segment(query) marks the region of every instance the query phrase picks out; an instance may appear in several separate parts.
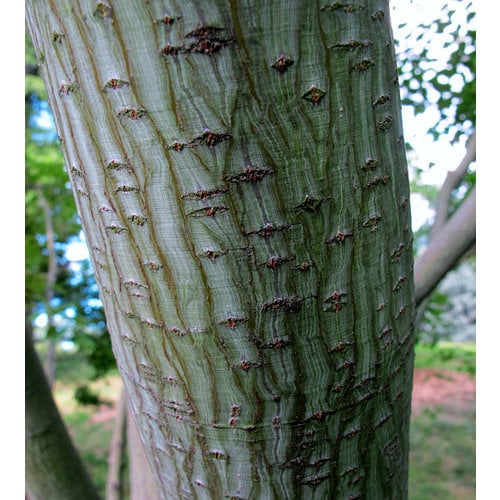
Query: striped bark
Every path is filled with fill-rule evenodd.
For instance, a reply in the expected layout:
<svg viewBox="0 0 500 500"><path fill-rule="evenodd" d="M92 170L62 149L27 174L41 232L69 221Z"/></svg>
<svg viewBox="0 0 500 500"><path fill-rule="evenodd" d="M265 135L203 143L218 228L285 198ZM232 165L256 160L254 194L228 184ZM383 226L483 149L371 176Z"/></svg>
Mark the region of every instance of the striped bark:
<svg viewBox="0 0 500 500"><path fill-rule="evenodd" d="M405 498L407 486L408 440L413 358L413 266L408 183L388 1L376 0L347 4L310 1L241 0L112 2L53 0L50 4L32 0L27 3L28 22L50 99L107 318L113 347L138 427L164 498Z"/></svg>

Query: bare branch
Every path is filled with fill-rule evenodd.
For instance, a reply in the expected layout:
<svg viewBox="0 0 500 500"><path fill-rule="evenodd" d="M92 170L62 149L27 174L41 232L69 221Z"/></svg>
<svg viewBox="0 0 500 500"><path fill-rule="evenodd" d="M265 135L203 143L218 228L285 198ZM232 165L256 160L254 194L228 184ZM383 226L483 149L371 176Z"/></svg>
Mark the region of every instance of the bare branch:
<svg viewBox="0 0 500 500"><path fill-rule="evenodd" d="M422 302L435 287L449 270L455 265L469 248L475 243L476 235L476 187L470 194L430 243L424 254L416 261L414 270L415 292L415 298L417 306Z"/></svg>
<svg viewBox="0 0 500 500"><path fill-rule="evenodd" d="M465 155L456 169L448 172L444 182L440 190L436 205L436 211L435 220L430 235L430 241L437 235L438 235L448 218L448 214L452 191L457 188L467 172L469 165L475 160L476 154L476 136L474 133L469 139L467 143Z"/></svg>

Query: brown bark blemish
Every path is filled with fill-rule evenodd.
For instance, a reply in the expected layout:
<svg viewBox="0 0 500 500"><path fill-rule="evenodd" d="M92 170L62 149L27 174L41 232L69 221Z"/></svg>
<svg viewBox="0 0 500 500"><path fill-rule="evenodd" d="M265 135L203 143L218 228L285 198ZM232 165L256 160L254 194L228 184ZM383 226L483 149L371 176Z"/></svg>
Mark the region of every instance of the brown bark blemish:
<svg viewBox="0 0 500 500"><path fill-rule="evenodd" d="M233 369L234 368L238 368L246 372L247 372L252 368L262 366L262 363L246 360L248 359L243 359L236 365L231 365Z"/></svg>
<svg viewBox="0 0 500 500"><path fill-rule="evenodd" d="M223 36L224 29L219 27L207 26L205 27L201 27L190 32L186 36L186 38L193 38L196 40L186 48L187 52L211 55L226 46L235 42L235 40L230 36Z"/></svg>
<svg viewBox="0 0 500 500"><path fill-rule="evenodd" d="M230 408L230 411L229 426L233 428L236 426L239 421L240 414L241 412L241 406L237 404L232 404Z"/></svg>
<svg viewBox="0 0 500 500"><path fill-rule="evenodd" d="M352 342L344 342L340 341L339 343L332 348L328 350L329 354L330 352L339 353L345 353L349 347L350 347L355 344Z"/></svg>
<svg viewBox="0 0 500 500"><path fill-rule="evenodd" d="M107 91L109 89L115 90L121 88L132 85L130 84L132 83L128 81L123 79L117 78L110 78L112 79L108 80L103 88L103 91Z"/></svg>
<svg viewBox="0 0 500 500"><path fill-rule="evenodd" d="M392 290L395 291L397 291L401 289L403 284L406 280L407 279L406 276L400 276L398 279L397 283L394 286Z"/></svg>
<svg viewBox="0 0 500 500"><path fill-rule="evenodd" d="M211 55L217 52L222 48L236 42L233 37L223 34L224 28L207 26L195 29L187 34L184 38L193 39L195 40L191 43L173 46L168 44L160 50L160 54L166 58L170 56L176 56L180 53L185 54L191 54L195 53L207 55ZM169 20L173 19L168 17Z"/></svg>
<svg viewBox="0 0 500 500"><path fill-rule="evenodd" d="M147 262L146 261L145 265L147 268L154 272L155 272L162 268L163 267L162 265L151 260Z"/></svg>
<svg viewBox="0 0 500 500"><path fill-rule="evenodd" d="M351 237L353 236L351 232L347 231L343 230L345 231L337 231L336 235L333 237L325 241L325 244L329 244L333 243L337 244L341 244L345 242L346 238Z"/></svg>
<svg viewBox="0 0 500 500"><path fill-rule="evenodd" d="M159 329L163 329L164 325L163 322L157 322L157 321L146 318L143 318L139 321L147 327L152 329L156 328Z"/></svg>
<svg viewBox="0 0 500 500"><path fill-rule="evenodd" d="M107 164L107 169L111 170L115 170L119 171L125 169L128 171L132 171L132 167L126 162L122 162L118 160L114 159Z"/></svg>
<svg viewBox="0 0 500 500"><path fill-rule="evenodd" d="M212 147L224 141L231 139L232 135L228 133L212 133L209 129L205 129L203 133L192 140L188 145L189 146L205 145L209 147Z"/></svg>
<svg viewBox="0 0 500 500"><path fill-rule="evenodd" d="M289 261L293 260L293 257L290 257L284 258L274 255L268 259L260 265L273 270Z"/></svg>
<svg viewBox="0 0 500 500"><path fill-rule="evenodd" d="M161 49L160 49L159 53L164 57L172 56L176 56L178 53L182 51L182 46L176 46L168 44Z"/></svg>
<svg viewBox="0 0 500 500"><path fill-rule="evenodd" d="M373 107L385 104L386 103L390 100L390 97L387 95L382 95L378 97L372 104Z"/></svg>
<svg viewBox="0 0 500 500"><path fill-rule="evenodd" d="M142 283L136 281L132 279L128 280L121 283L126 287L128 288L130 287L134 287L138 288L149 289L149 286Z"/></svg>
<svg viewBox="0 0 500 500"><path fill-rule="evenodd" d="M350 40L343 42L338 42L328 47L328 48L332 48L342 50L350 50L358 48L364 48L369 47L374 44L371 41L367 40L356 40L352 39L354 40Z"/></svg>
<svg viewBox="0 0 500 500"><path fill-rule="evenodd" d="M73 165L70 170L70 172L73 176L82 177L84 176L83 172L75 166Z"/></svg>
<svg viewBox="0 0 500 500"><path fill-rule="evenodd" d="M141 118L147 114L147 112L144 108L132 107L128 107L119 111L117 115L118 118L128 118L135 121Z"/></svg>
<svg viewBox="0 0 500 500"><path fill-rule="evenodd" d="M54 45L63 43L62 42L62 40L65 36L65 34L60 32L55 32L55 31L52 33L51 40Z"/></svg>
<svg viewBox="0 0 500 500"><path fill-rule="evenodd" d="M372 66L374 66L374 63L370 60L368 59L364 59L358 62L354 63L353 63L350 69L351 73L353 71L362 72L366 71Z"/></svg>
<svg viewBox="0 0 500 500"><path fill-rule="evenodd" d="M402 306L401 306L395 318L396 320L403 316L406 312L407 311L407 307L408 306L404 305Z"/></svg>
<svg viewBox="0 0 500 500"><path fill-rule="evenodd" d="M156 20L155 22L158 24L163 24L169 26L171 25L176 21L181 19L181 16L175 17L173 17L167 14L166 14L161 18Z"/></svg>
<svg viewBox="0 0 500 500"><path fill-rule="evenodd" d="M128 228L121 226L115 225L117 224L111 224L113 225L106 226L105 229L107 231L117 234L128 231Z"/></svg>
<svg viewBox="0 0 500 500"><path fill-rule="evenodd" d="M270 169L263 169L255 168L250 165L245 168L244 172L230 176L224 176L224 181L227 182L237 183L248 182L253 183L261 180L265 177L269 175L273 174L274 171Z"/></svg>
<svg viewBox="0 0 500 500"><path fill-rule="evenodd" d="M221 195L227 192L229 190L226 188L215 188L213 189L202 189L195 192L187 193L181 196L182 199L191 200L202 200L213 197Z"/></svg>
<svg viewBox="0 0 500 500"><path fill-rule="evenodd" d="M369 189L373 187L375 187L379 185L387 185L390 179L390 176L382 176L384 177L378 176L374 176L368 183L363 186L362 185L363 189Z"/></svg>
<svg viewBox="0 0 500 500"><path fill-rule="evenodd" d="M332 304L328 307L323 309L325 311L330 311L337 312L341 309L347 305L347 292L343 291L334 291L327 299L322 302L326 304Z"/></svg>
<svg viewBox="0 0 500 500"><path fill-rule="evenodd" d="M127 220L139 226L143 226L147 221L147 217L137 214L132 214L128 216L127 215Z"/></svg>
<svg viewBox="0 0 500 500"><path fill-rule="evenodd" d="M377 124L377 128L382 131L388 130L388 129L392 127L394 119L393 119L392 115L386 115L383 120L382 120Z"/></svg>
<svg viewBox="0 0 500 500"><path fill-rule="evenodd" d="M126 193L131 192L139 192L140 190L140 188L136 186L122 185L120 186L119 186L113 191L116 193L122 192Z"/></svg>
<svg viewBox="0 0 500 500"><path fill-rule="evenodd" d="M370 17L374 20L380 20L384 19L385 15L383 10L376 10Z"/></svg>
<svg viewBox="0 0 500 500"><path fill-rule="evenodd" d="M388 336L392 331L392 327L387 326L383 328L381 334L380 333L379 338L382 338Z"/></svg>
<svg viewBox="0 0 500 500"><path fill-rule="evenodd" d="M199 209L193 211L188 213L188 216L197 218L202 217L213 217L217 214L219 213L228 211L228 208L224 206L212 206L210 207L206 207Z"/></svg>
<svg viewBox="0 0 500 500"><path fill-rule="evenodd" d="M304 199L301 203L294 207L296 209L301 209L308 212L316 212L321 204L323 200L321 199L317 199L306 194Z"/></svg>
<svg viewBox="0 0 500 500"><path fill-rule="evenodd" d="M280 426L281 418L277 415L275 415L272 420L273 427L276 431Z"/></svg>
<svg viewBox="0 0 500 500"><path fill-rule="evenodd" d="M307 262L303 262L299 264L292 267L292 270L304 272L309 270L315 265L312 263Z"/></svg>
<svg viewBox="0 0 500 500"><path fill-rule="evenodd" d="M369 170L373 170L376 169L379 163L377 160L371 158L367 158L361 167L361 169L365 171Z"/></svg>
<svg viewBox="0 0 500 500"><path fill-rule="evenodd" d="M273 68L277 70L278 72L282 73L287 70L287 68L293 64L294 64L294 60L283 54L281 54L271 66Z"/></svg>
<svg viewBox="0 0 500 500"><path fill-rule="evenodd" d="M314 105L318 105L319 103L323 98L326 94L326 92L320 89L314 85L311 85L310 89L303 94L302 98L309 101Z"/></svg>
<svg viewBox="0 0 500 500"><path fill-rule="evenodd" d="M253 235L257 235L266 238L270 236L276 232L285 230L290 228L290 223L282 226L274 226L270 223L266 223L265 225L258 229L253 231L242 233L246 236Z"/></svg>
<svg viewBox="0 0 500 500"><path fill-rule="evenodd" d="M271 341L267 343L261 345L261 348L266 349L280 349L286 346L291 344L291 341L287 338L276 337Z"/></svg>
<svg viewBox="0 0 500 500"><path fill-rule="evenodd" d="M320 10L325 11L333 11L337 10L341 11L345 13L352 13L358 10L363 10L364 6L357 4L344 4L340 2L336 2L334 3L329 5L325 5L320 8Z"/></svg>
<svg viewBox="0 0 500 500"><path fill-rule="evenodd" d="M371 227L371 230L374 232L378 230L378 223L381 219L381 215L373 215L363 223L363 227Z"/></svg>
<svg viewBox="0 0 500 500"><path fill-rule="evenodd" d="M177 151L182 151L186 146L187 145L179 141L174 141L172 144L167 147L167 149Z"/></svg>
<svg viewBox="0 0 500 500"><path fill-rule="evenodd" d="M179 141L175 141L166 148L170 150L181 151L185 148L195 147L200 146L206 146L211 148L220 143L232 138L232 135L229 133L212 133L209 129L205 129L203 133L196 137L188 143L183 143Z"/></svg>
<svg viewBox="0 0 500 500"><path fill-rule="evenodd" d="M112 9L111 6L103 2L97 2L97 3L94 10L93 15L102 19L111 17L112 13Z"/></svg>
<svg viewBox="0 0 500 500"><path fill-rule="evenodd" d="M229 455L219 450L210 450L208 453L210 457L216 460L224 460L228 461L229 459Z"/></svg>
<svg viewBox="0 0 500 500"><path fill-rule="evenodd" d="M260 309L264 312L268 312L273 311L282 310L286 312L297 312L301 307L304 299L303 299L296 295L292 295L294 296L284 298L280 297L268 302L264 303Z"/></svg>
<svg viewBox="0 0 500 500"><path fill-rule="evenodd" d="M184 329L176 327L172 327L167 330L171 333L172 333L178 337L183 337L190 334L202 333L206 333L206 330L197 328L190 328Z"/></svg>
<svg viewBox="0 0 500 500"><path fill-rule="evenodd" d="M392 251L391 254L391 261L394 262L399 262L402 256L402 253L405 248L405 245L402 243L400 243L397 248Z"/></svg>
<svg viewBox="0 0 500 500"><path fill-rule="evenodd" d="M206 249L205 251L198 253L197 254L198 257L206 258L213 261L227 253L227 250L220 250Z"/></svg>
<svg viewBox="0 0 500 500"><path fill-rule="evenodd" d="M248 318L244 317L239 317L228 316L230 317L226 318L218 323L220 325L229 327L233 331L235 327L248 321Z"/></svg>
<svg viewBox="0 0 500 500"><path fill-rule="evenodd" d="M58 92L59 96L67 96L72 93L78 90L79 88L79 84L78 82L68 83L63 82L60 86Z"/></svg>

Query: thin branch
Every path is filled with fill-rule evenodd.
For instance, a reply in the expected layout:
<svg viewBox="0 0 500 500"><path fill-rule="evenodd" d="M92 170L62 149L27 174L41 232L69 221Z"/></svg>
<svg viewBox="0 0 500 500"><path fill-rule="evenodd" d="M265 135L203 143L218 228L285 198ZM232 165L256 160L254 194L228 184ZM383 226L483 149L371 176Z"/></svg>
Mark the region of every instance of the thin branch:
<svg viewBox="0 0 500 500"><path fill-rule="evenodd" d="M453 171L449 171L440 190L436 204L436 213L434 223L430 235L430 241L440 232L448 217L452 191L457 188L467 172L469 165L476 159L476 136L474 133L469 139L466 146L466 152L458 167Z"/></svg>
<svg viewBox="0 0 500 500"><path fill-rule="evenodd" d="M473 188L470 194L431 242L421 257L417 259L414 270L415 294L417 307L437 285L444 276L460 259L469 248L476 243L476 188Z"/></svg>

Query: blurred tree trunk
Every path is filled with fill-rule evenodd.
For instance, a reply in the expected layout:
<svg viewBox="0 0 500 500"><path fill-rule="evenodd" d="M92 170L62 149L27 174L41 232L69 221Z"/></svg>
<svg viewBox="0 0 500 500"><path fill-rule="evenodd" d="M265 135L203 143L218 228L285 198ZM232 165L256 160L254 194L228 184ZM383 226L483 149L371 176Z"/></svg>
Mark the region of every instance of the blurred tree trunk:
<svg viewBox="0 0 500 500"><path fill-rule="evenodd" d="M126 415L127 411L126 400L126 395L123 389L120 396L116 404L115 410L116 414L115 420L108 457L108 472L106 484L106 500L121 500L123 493L123 480L122 475L124 462L126 443L126 428L128 424Z"/></svg>
<svg viewBox="0 0 500 500"><path fill-rule="evenodd" d="M53 335L55 334L55 325L52 301L54 294L54 288L57 280L58 268L56 251L55 246L55 234L52 221L52 210L40 186L34 186L36 191L45 222L46 249L48 256L48 267L45 276L45 288L44 292L45 302L45 310L47 317L47 355L45 363L45 371L48 385L52 389L55 382L56 372L56 340Z"/></svg>
<svg viewBox="0 0 500 500"><path fill-rule="evenodd" d="M50 99L106 313L109 330L134 417L163 498L405 498L407 493L408 439L413 363L413 266L408 184L397 77L387 1L365 1L354 4L311 2L240 1L82 2L59 0L49 3L27 2L28 23Z"/></svg>
<svg viewBox="0 0 500 500"><path fill-rule="evenodd" d="M161 496L158 490L158 487L152 472L143 444L140 439L139 433L133 418L127 404L127 436L129 464L130 500L158 500Z"/></svg>
<svg viewBox="0 0 500 500"><path fill-rule="evenodd" d="M43 369L33 346L31 331L31 323L26 320L25 351L25 471L27 494L30 500L43 500L98 499L99 495L95 489L68 434L52 398L52 394L44 374Z"/></svg>

